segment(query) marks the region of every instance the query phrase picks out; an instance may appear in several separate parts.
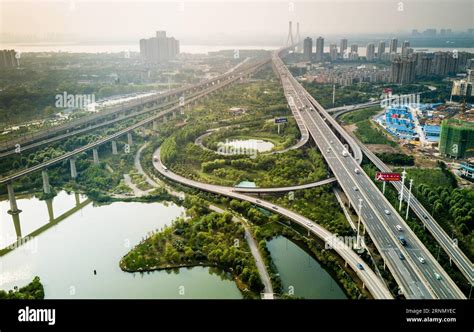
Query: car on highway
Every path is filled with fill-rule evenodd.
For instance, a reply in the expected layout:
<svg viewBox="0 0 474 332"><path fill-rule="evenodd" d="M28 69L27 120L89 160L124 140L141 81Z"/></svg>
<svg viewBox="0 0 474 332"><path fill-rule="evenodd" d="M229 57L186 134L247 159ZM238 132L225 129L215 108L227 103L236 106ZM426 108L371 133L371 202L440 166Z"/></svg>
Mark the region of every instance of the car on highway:
<svg viewBox="0 0 474 332"><path fill-rule="evenodd" d="M334 141L330 140L330 143L333 144L333 142Z"/></svg>
<svg viewBox="0 0 474 332"><path fill-rule="evenodd" d="M357 168L355 168L355 172L356 174L360 174L360 170Z"/></svg>
<svg viewBox="0 0 474 332"><path fill-rule="evenodd" d="M357 186L354 186L353 189L354 191L358 191L358 190Z"/></svg>
<svg viewBox="0 0 474 332"><path fill-rule="evenodd" d="M158 156L154 156L153 159L154 162L158 162Z"/></svg>
<svg viewBox="0 0 474 332"><path fill-rule="evenodd" d="M162 165L162 167L166 173L168 171L167 167L164 165Z"/></svg>
<svg viewBox="0 0 474 332"><path fill-rule="evenodd" d="M331 149L329 147L327 150L327 153L329 153Z"/></svg>
<svg viewBox="0 0 474 332"><path fill-rule="evenodd" d="M392 213L387 209L385 210L384 211L386 215L390 215Z"/></svg>
<svg viewBox="0 0 474 332"><path fill-rule="evenodd" d="M261 201L257 199L256 202L257 203L261 203Z"/></svg>
<svg viewBox="0 0 474 332"><path fill-rule="evenodd" d="M364 270L364 268L362 264L358 263L356 264L358 265L356 265L359 270Z"/></svg>
<svg viewBox="0 0 474 332"><path fill-rule="evenodd" d="M427 215L424 214L423 217L424 219L428 219Z"/></svg>
<svg viewBox="0 0 474 332"><path fill-rule="evenodd" d="M279 209L275 206L273 206L271 207L275 210L277 210Z"/></svg>
<svg viewBox="0 0 474 332"><path fill-rule="evenodd" d="M425 263L425 259L422 257L418 257L418 259L422 265L423 264Z"/></svg>
<svg viewBox="0 0 474 332"><path fill-rule="evenodd" d="M407 241L406 240L403 236L399 235L398 238L399 242L404 246L408 245L407 244Z"/></svg>
<svg viewBox="0 0 474 332"><path fill-rule="evenodd" d="M347 150L344 150L342 153L343 156L346 157L348 156L348 154Z"/></svg>
<svg viewBox="0 0 474 332"><path fill-rule="evenodd" d="M399 231L403 231L403 229L400 225L396 225L397 230Z"/></svg>
<svg viewBox="0 0 474 332"><path fill-rule="evenodd" d="M439 273L434 273L434 275L437 280L441 280L442 279L441 275L437 274Z"/></svg>
<svg viewBox="0 0 474 332"><path fill-rule="evenodd" d="M399 252L398 255L400 260L405 260L405 255L404 257L403 253Z"/></svg>

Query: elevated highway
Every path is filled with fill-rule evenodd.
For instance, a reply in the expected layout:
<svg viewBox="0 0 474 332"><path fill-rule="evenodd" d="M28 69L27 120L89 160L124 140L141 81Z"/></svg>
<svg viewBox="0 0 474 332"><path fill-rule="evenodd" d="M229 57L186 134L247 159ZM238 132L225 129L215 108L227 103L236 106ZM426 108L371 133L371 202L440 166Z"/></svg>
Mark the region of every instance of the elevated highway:
<svg viewBox="0 0 474 332"><path fill-rule="evenodd" d="M308 230L310 233L331 244L333 248L351 267L375 299L389 299L393 298L390 292L382 281L377 276L353 250L347 246L333 234L321 226L306 218L292 211L276 205L263 199L245 195L236 191L236 188L207 184L185 178L163 167L160 156L160 149L158 148L154 153L155 158L153 161L154 168L163 176L172 181L197 189L249 202L285 217ZM357 267L358 263L366 267L362 270Z"/></svg>
<svg viewBox="0 0 474 332"><path fill-rule="evenodd" d="M60 140L126 119L134 116L170 106L179 102L180 97L190 98L215 85L219 84L223 81L231 79L240 73L245 72L252 69L256 64L251 63L247 57L240 65L235 67L223 74L196 84L145 97L139 98L108 107L104 110L87 116L69 121L67 123L31 134L27 134L5 142L0 142L0 158L17 153L18 147L20 152L32 148Z"/></svg>
<svg viewBox="0 0 474 332"><path fill-rule="evenodd" d="M304 89L292 76L279 57L275 55L273 59L280 74L284 88L296 103L304 122L332 171L354 207L358 208L358 213L367 231L404 294L408 298L466 298L463 294L439 264L419 240L387 200L360 167L358 162L351 156L334 131L345 140L355 142L352 138L348 139L348 135L330 115ZM398 238L402 235L407 242L406 246L402 245ZM396 225L402 225L404 232L398 231ZM419 257L424 257L424 263L419 262Z"/></svg>

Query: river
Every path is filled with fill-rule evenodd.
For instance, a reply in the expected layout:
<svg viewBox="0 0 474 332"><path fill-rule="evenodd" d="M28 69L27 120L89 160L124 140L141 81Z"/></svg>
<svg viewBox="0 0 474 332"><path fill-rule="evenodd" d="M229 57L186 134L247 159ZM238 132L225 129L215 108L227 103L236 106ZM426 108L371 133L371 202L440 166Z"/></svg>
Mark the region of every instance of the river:
<svg viewBox="0 0 474 332"><path fill-rule="evenodd" d="M294 243L281 235L267 242L267 247L278 270L282 284L283 292L293 294L294 296L309 299L346 299L347 297L339 285L334 281L332 276L312 257Z"/></svg>
<svg viewBox="0 0 474 332"><path fill-rule="evenodd" d="M13 216L7 213L9 201L0 201L0 249L14 243L17 234L27 238L33 232L34 236L27 242L0 257L0 289L8 290L16 285L21 287L31 281L35 274L39 276L45 288L45 298L79 299L109 298L142 299L165 298L191 298L240 299L242 296L235 283L230 279L205 267L185 268L168 271L158 271L147 273L129 273L121 271L118 265L120 259L150 231L162 228L184 213L184 208L174 204L158 203L115 202L109 205L95 206L82 196L67 193L63 191L51 201L41 201L33 197L24 197L17 200L18 206L22 211L19 215Z"/></svg>

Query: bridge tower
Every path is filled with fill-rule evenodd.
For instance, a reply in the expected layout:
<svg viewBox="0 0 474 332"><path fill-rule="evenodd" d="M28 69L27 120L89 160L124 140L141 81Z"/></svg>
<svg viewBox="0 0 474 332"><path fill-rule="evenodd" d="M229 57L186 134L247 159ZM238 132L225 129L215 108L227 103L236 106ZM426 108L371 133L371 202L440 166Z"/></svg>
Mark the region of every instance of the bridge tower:
<svg viewBox="0 0 474 332"><path fill-rule="evenodd" d="M294 45L294 42L292 30L292 21L289 21L289 29L287 41L287 46L290 46Z"/></svg>
<svg viewBox="0 0 474 332"><path fill-rule="evenodd" d="M298 50L298 52L301 46L300 44L301 44L300 30L299 26L299 22L297 22L296 34L296 38L295 43L297 44Z"/></svg>

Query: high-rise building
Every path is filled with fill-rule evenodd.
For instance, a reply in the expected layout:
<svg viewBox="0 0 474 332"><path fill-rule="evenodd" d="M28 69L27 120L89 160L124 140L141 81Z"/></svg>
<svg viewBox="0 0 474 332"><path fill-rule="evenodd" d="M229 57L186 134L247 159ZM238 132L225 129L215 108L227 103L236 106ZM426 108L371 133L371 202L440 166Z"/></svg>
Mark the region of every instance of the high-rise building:
<svg viewBox="0 0 474 332"><path fill-rule="evenodd" d="M386 46L385 41L380 41L378 45L378 51L377 55L379 59L382 59L383 58L383 54L385 54L385 50Z"/></svg>
<svg viewBox="0 0 474 332"><path fill-rule="evenodd" d="M394 83L401 83L399 84L410 83L415 80L416 67L416 63L414 59L410 58L400 58L398 57L392 61L390 71L390 81Z"/></svg>
<svg viewBox="0 0 474 332"><path fill-rule="evenodd" d="M342 40L341 38L341 43L339 47L339 53L340 51L339 56L342 58L344 58L344 54L348 54L346 53L347 51L347 39L343 38Z"/></svg>
<svg viewBox="0 0 474 332"><path fill-rule="evenodd" d="M323 60L324 50L324 38L322 37L318 37L316 40L316 59L317 61L321 61Z"/></svg>
<svg viewBox="0 0 474 332"><path fill-rule="evenodd" d="M165 31L157 31L156 36L148 39L141 39L139 43L140 43L140 54L141 58L148 62L154 63L158 63L163 62L174 59L180 52L179 41L172 37L167 37Z"/></svg>
<svg viewBox="0 0 474 332"><path fill-rule="evenodd" d="M428 56L422 54L420 63L417 67L417 75L421 77L426 77L431 75L432 69L431 70L432 64L432 58Z"/></svg>
<svg viewBox="0 0 474 332"><path fill-rule="evenodd" d="M451 118L442 121L441 128L439 150L442 155L454 158L468 158L474 156L474 123L465 121L458 119Z"/></svg>
<svg viewBox="0 0 474 332"><path fill-rule="evenodd" d="M366 56L367 61L373 61L375 58L375 45L374 43L370 43L367 45Z"/></svg>
<svg viewBox="0 0 474 332"><path fill-rule="evenodd" d="M351 53L358 53L358 44L352 44L351 47Z"/></svg>
<svg viewBox="0 0 474 332"><path fill-rule="evenodd" d="M474 91L472 88L472 83L467 80L454 80L453 82L451 94L453 96L469 97L474 96Z"/></svg>
<svg viewBox="0 0 474 332"><path fill-rule="evenodd" d="M414 59L410 58L404 58L402 62L402 71L401 75L402 75L400 84L401 83L411 83L415 81L416 67L416 63Z"/></svg>
<svg viewBox="0 0 474 332"><path fill-rule="evenodd" d="M396 38L392 38L390 42L390 45L389 49L390 53L397 53L397 48L398 40Z"/></svg>
<svg viewBox="0 0 474 332"><path fill-rule="evenodd" d="M341 39L340 44L340 57L343 58L344 58L344 54L348 54L346 53L348 45L348 40L346 39Z"/></svg>
<svg viewBox="0 0 474 332"><path fill-rule="evenodd" d="M410 42L406 40L402 43L402 48L401 52L402 56L407 56L408 54L408 49L410 46Z"/></svg>
<svg viewBox="0 0 474 332"><path fill-rule="evenodd" d="M402 60L400 58L396 58L391 62L390 73L390 82L396 83L400 83L402 81L401 80Z"/></svg>
<svg viewBox="0 0 474 332"><path fill-rule="evenodd" d="M337 45L338 44L330 44L329 52L331 60L332 61L336 61L338 56Z"/></svg>
<svg viewBox="0 0 474 332"><path fill-rule="evenodd" d="M303 56L306 61L310 61L312 57L312 51L313 45L312 38L308 37L304 39L303 46Z"/></svg>
<svg viewBox="0 0 474 332"><path fill-rule="evenodd" d="M17 67L18 63L17 54L15 50L0 50L0 68L10 68Z"/></svg>

